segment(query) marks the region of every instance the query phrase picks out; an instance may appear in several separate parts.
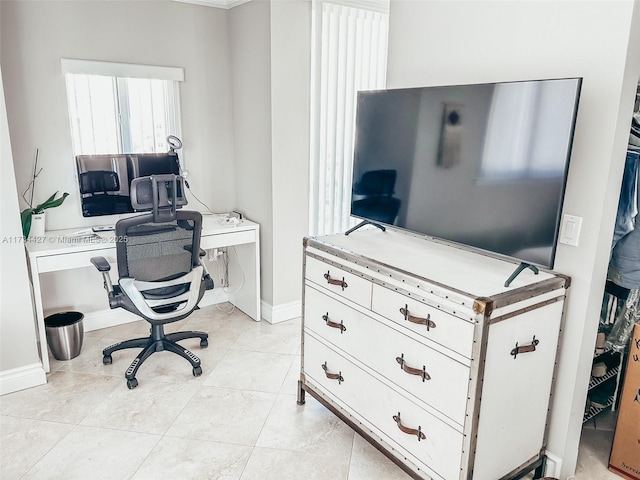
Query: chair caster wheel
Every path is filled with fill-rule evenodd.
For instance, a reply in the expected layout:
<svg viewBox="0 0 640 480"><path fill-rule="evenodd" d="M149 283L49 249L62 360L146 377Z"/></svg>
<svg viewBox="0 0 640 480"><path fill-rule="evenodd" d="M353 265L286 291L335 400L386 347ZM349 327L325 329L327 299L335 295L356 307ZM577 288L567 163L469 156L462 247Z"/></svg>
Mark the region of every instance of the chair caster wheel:
<svg viewBox="0 0 640 480"><path fill-rule="evenodd" d="M202 375L202 368L199 366L193 368L193 374L196 378L197 377Z"/></svg>
<svg viewBox="0 0 640 480"><path fill-rule="evenodd" d="M104 365L108 365L112 364L112 356L110 355L104 355L103 358L103 363Z"/></svg>
<svg viewBox="0 0 640 480"><path fill-rule="evenodd" d="M136 378L131 378L133 379L127 379L127 386L129 389L133 389L137 387L138 386L138 382Z"/></svg>
<svg viewBox="0 0 640 480"><path fill-rule="evenodd" d="M202 348L206 348L208 345L208 340L206 339L201 339L200 343L200 347Z"/></svg>

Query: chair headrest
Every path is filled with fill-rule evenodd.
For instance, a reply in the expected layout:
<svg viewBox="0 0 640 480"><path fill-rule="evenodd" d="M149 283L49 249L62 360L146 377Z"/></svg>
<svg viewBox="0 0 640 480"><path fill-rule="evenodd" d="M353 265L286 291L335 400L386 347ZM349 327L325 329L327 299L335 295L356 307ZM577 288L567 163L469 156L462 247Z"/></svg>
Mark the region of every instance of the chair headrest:
<svg viewBox="0 0 640 480"><path fill-rule="evenodd" d="M182 177L174 174L167 174L163 175L154 175L134 179L131 183L131 190L130 195L132 207L137 211L153 211L154 217L154 222L158 223L171 221L175 219L175 215L176 209L187 204L186 197L184 193L184 181Z"/></svg>

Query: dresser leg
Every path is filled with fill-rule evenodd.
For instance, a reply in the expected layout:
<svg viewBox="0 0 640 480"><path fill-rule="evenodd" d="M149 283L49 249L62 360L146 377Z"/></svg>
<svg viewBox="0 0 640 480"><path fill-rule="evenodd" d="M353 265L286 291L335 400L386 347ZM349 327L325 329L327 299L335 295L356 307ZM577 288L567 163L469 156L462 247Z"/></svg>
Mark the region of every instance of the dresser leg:
<svg viewBox="0 0 640 480"><path fill-rule="evenodd" d="M535 469L533 478L536 479L540 479L544 480L543 478L546 460L546 457L543 457L540 465Z"/></svg>
<svg viewBox="0 0 640 480"><path fill-rule="evenodd" d="M297 405L304 405L305 403L305 390L303 389L303 385L301 381L299 379L298 384Z"/></svg>

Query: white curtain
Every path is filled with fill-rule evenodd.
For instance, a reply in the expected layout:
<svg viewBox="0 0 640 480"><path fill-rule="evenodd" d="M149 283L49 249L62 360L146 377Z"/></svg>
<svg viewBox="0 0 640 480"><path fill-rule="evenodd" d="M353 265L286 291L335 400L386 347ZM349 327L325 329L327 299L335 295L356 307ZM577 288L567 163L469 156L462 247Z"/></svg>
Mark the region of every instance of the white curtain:
<svg viewBox="0 0 640 480"><path fill-rule="evenodd" d="M351 195L356 96L356 91L381 89L385 87L388 27L388 2L375 0L370 1L332 2L317 0L313 4L313 25L311 117L311 144L310 233L314 235L344 231L350 226L349 216Z"/></svg>

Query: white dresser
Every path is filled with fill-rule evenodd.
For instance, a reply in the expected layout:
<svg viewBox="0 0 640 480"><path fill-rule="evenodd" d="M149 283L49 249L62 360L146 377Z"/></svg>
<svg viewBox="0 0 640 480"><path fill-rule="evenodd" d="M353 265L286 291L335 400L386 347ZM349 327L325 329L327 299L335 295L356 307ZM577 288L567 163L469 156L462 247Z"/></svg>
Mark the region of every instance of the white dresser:
<svg viewBox="0 0 640 480"><path fill-rule="evenodd" d="M303 349L298 401L302 405L307 391L389 456L415 478L493 480L518 477L536 467L541 474L544 459L548 410L565 295L569 278L548 272L533 273L529 268L518 275L508 288L503 285L519 264L426 238L392 230L368 229L349 234L309 238L304 241Z"/></svg>

